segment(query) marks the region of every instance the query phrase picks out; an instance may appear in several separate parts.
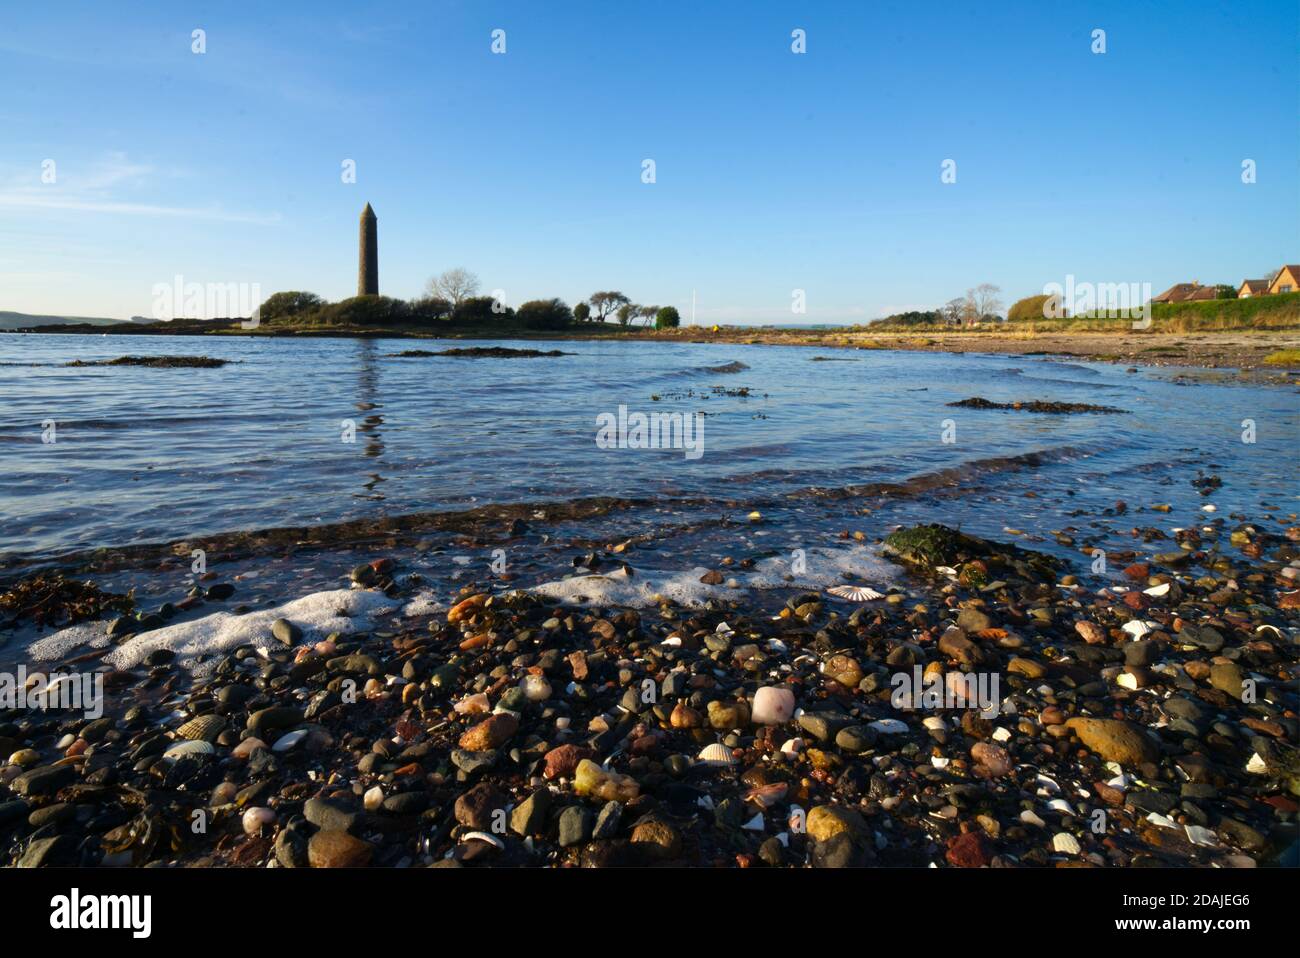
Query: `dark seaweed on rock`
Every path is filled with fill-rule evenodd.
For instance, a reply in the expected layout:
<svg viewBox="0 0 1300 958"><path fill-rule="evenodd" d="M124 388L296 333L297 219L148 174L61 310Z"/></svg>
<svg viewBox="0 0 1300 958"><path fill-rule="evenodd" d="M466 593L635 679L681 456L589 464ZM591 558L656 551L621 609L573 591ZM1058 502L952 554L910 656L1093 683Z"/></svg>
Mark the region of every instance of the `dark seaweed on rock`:
<svg viewBox="0 0 1300 958"><path fill-rule="evenodd" d="M1050 580L1061 567L1060 561L1052 556L1008 544L995 543L940 524L929 524L897 530L886 537L884 543L886 552L909 563L927 568L942 565L961 568L963 578L979 584L993 574L1003 571L1031 580Z"/></svg>
<svg viewBox="0 0 1300 958"><path fill-rule="evenodd" d="M1114 407L1084 403L1057 402L1036 400L1025 402L999 403L980 397L975 397L949 403L948 407L994 410L1011 410L1050 414L1096 413L1115 414L1124 414L1129 411Z"/></svg>
<svg viewBox="0 0 1300 958"><path fill-rule="evenodd" d="M131 356L125 356L110 360L75 360L65 364L70 367L113 366L137 366L155 368L218 368L228 364L228 360L202 356L155 356L151 357Z"/></svg>
<svg viewBox="0 0 1300 958"><path fill-rule="evenodd" d="M431 355L477 358L514 358L555 357L574 354L558 350L547 351L532 349L516 349L504 347L467 347L444 350ZM420 351L409 351L414 354Z"/></svg>

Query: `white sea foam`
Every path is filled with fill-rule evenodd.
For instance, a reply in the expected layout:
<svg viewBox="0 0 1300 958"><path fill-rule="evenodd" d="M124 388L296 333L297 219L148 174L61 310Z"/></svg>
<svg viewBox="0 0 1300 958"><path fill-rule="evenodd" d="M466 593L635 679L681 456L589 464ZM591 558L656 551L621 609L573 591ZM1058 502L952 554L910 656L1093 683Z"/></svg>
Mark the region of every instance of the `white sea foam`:
<svg viewBox="0 0 1300 958"><path fill-rule="evenodd" d="M191 621L174 624L133 638L107 654L103 661L121 670L139 666L152 653L163 648L175 652L177 662L201 675L215 666L218 654L247 643L263 651L280 645L270 634L273 621L283 617L301 628L304 641L316 641L333 632L350 633L368 630L399 608L394 601L380 593L362 590L335 590L310 594L275 608L240 615L222 611ZM34 642L27 650L34 660L62 659L80 647L101 648L109 643L105 635L106 622L71 627ZM206 655L207 662L196 661Z"/></svg>
<svg viewBox="0 0 1300 958"><path fill-rule="evenodd" d="M621 570L607 575L584 575L543 583L528 591L569 604L641 607L655 604L655 595L664 596L683 606L701 606L710 598L737 598L747 591L781 588L816 589L850 580L875 585L883 591L903 570L881 557L878 548L861 545L839 549L811 548L804 550L802 572L793 572L794 557L772 557L761 560L749 571L736 570L726 573L726 584L708 585L699 580L709 569L699 566L683 571L665 571L638 568L631 577Z"/></svg>

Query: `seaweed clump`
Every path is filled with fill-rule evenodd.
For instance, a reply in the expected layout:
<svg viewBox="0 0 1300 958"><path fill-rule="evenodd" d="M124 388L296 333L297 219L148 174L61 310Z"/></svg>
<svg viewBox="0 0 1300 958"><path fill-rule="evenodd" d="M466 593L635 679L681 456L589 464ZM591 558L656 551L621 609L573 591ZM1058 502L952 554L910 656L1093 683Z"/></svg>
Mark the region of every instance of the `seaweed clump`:
<svg viewBox="0 0 1300 958"><path fill-rule="evenodd" d="M92 582L69 579L60 574L42 572L21 580L0 594L0 607L9 617L4 627L12 627L22 620L28 620L40 627L64 627L84 621L102 619L108 611L129 615L134 609L134 598L130 595L121 595L103 591Z"/></svg>

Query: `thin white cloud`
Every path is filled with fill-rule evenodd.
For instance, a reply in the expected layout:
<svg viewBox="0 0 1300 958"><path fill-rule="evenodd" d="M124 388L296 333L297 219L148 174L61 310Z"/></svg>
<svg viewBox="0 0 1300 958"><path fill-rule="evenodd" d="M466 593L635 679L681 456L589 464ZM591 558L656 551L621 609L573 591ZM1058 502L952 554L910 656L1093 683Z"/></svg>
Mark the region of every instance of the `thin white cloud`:
<svg viewBox="0 0 1300 958"><path fill-rule="evenodd" d="M0 194L0 207L58 210L129 215L160 216L263 225L279 222L281 218L280 213L266 214L248 213L224 210L219 207L199 208L172 207L130 202L83 199L54 195L44 196L33 194Z"/></svg>
<svg viewBox="0 0 1300 958"><path fill-rule="evenodd" d="M215 204L205 207L184 207L144 202L123 198L119 194L122 189L130 191L145 187L151 177L176 175L160 171L151 165L130 161L124 153L114 152L87 170L59 168L57 184L42 184L32 175L12 177L6 188L0 189L0 208L51 210L118 215L167 217L259 225L278 223L281 219L279 212L268 214L226 210Z"/></svg>

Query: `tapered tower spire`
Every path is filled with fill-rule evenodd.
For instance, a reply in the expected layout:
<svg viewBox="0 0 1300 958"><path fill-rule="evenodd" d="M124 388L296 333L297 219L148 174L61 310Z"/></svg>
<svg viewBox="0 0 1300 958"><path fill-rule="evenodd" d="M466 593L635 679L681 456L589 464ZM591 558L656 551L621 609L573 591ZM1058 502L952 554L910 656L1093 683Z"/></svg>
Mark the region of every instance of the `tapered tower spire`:
<svg viewBox="0 0 1300 958"><path fill-rule="evenodd" d="M377 217L368 202L360 216L359 246L358 295L377 295L379 291L378 280Z"/></svg>

